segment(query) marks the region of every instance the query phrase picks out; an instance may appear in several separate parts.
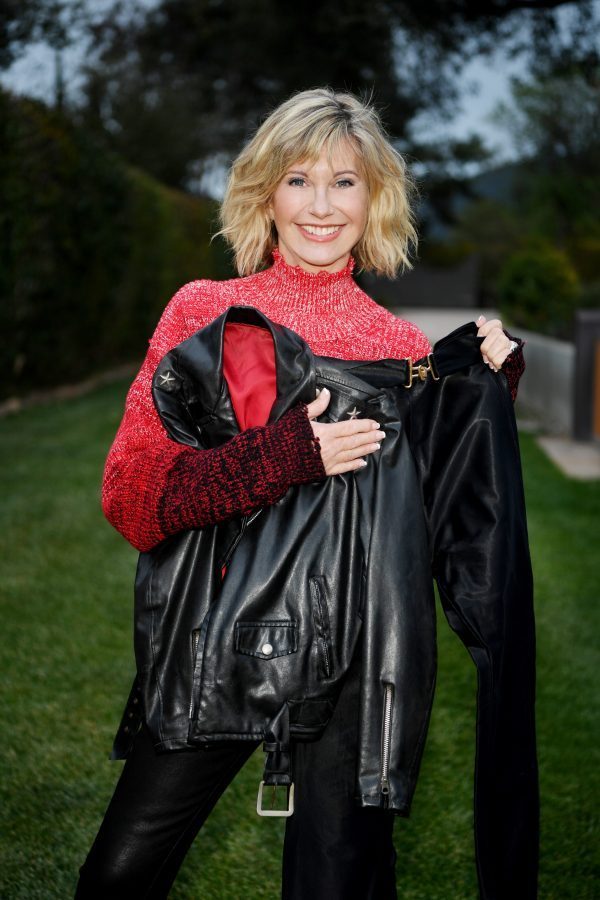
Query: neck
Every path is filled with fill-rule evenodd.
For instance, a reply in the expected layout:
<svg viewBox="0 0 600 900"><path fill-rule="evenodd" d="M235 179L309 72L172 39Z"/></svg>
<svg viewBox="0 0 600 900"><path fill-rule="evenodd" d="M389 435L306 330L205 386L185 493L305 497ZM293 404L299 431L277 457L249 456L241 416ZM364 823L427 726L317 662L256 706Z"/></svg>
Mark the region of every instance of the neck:
<svg viewBox="0 0 600 900"><path fill-rule="evenodd" d="M355 262L351 255L344 268L336 272L323 271L315 273L287 263L276 247L273 251L273 265L249 278L256 293L259 308L272 319L296 331L311 342L313 346L337 345L340 340L350 341L370 328L379 311L377 304L362 291L352 276Z"/></svg>
<svg viewBox="0 0 600 900"><path fill-rule="evenodd" d="M273 266L261 274L272 290L272 295L281 309L296 310L307 316L329 312L337 315L350 310L355 302L355 292L359 289L352 276L355 265L354 259L350 255L345 266L336 272L331 272L324 270L317 272L308 271L300 266L287 263L278 248L273 249Z"/></svg>

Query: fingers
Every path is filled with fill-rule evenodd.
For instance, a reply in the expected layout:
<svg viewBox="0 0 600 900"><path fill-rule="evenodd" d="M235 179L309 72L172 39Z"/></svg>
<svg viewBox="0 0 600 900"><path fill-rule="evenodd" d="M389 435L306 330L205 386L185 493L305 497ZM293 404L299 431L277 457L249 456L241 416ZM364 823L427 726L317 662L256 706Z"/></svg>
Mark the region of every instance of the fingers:
<svg viewBox="0 0 600 900"><path fill-rule="evenodd" d="M347 463L334 465L333 467L326 471L328 475L336 475L362 468L367 465L367 460L360 458Z"/></svg>
<svg viewBox="0 0 600 900"><path fill-rule="evenodd" d="M379 423L373 420L364 418L342 420L329 424L332 429L332 434L341 439L352 438L358 435L361 441L361 435L379 429Z"/></svg>
<svg viewBox="0 0 600 900"><path fill-rule="evenodd" d="M333 423L325 423L330 434L336 437L351 437L359 433L372 431L374 429L379 429L379 423L373 420L359 417L360 418L343 420ZM331 398L330 392L327 388L323 388L316 399L307 405L307 409L309 420L318 417L327 407ZM313 422L313 430L317 431L324 423ZM348 447L353 445L347 444Z"/></svg>
<svg viewBox="0 0 600 900"><path fill-rule="evenodd" d="M375 420L360 418L331 423L314 421L310 422L313 432L318 439L322 461L327 475L339 474L362 468L366 463L365 456L380 449L385 433ZM306 405L310 415L315 416L326 407L330 400L329 392L324 388L320 393L316 400Z"/></svg>
<svg viewBox="0 0 600 900"><path fill-rule="evenodd" d="M380 448L380 443L385 437L385 432L377 430L372 430L367 433L360 433L354 436L336 440L336 453L339 460L344 462L355 458L359 455L366 453L374 452Z"/></svg>
<svg viewBox="0 0 600 900"><path fill-rule="evenodd" d="M385 437L385 431L381 430L370 420L364 420L359 427L355 419L352 423L341 422L335 423L327 423L311 422L313 432L319 439L322 455L333 463L344 462L369 452L373 452L380 448L380 443ZM353 433L347 434L348 425L354 428Z"/></svg>
<svg viewBox="0 0 600 900"><path fill-rule="evenodd" d="M317 398L313 401L307 404L307 411L309 419L317 417L323 413L329 404L331 396L329 391L326 387L321 390L317 389L318 393Z"/></svg>
<svg viewBox="0 0 600 900"><path fill-rule="evenodd" d="M476 323L478 327L478 337L485 337L497 327L502 332L502 322L498 319L492 319L488 321L482 314L477 320Z"/></svg>
<svg viewBox="0 0 600 900"><path fill-rule="evenodd" d="M495 331L490 333L486 339L481 344L481 351L484 361L492 368L496 370L500 368L510 351L510 341L502 331Z"/></svg>
<svg viewBox="0 0 600 900"><path fill-rule="evenodd" d="M484 316L480 315L476 322L478 326L478 337L485 337L481 344L480 348L484 362L492 368L495 372L501 367L510 352L510 340L504 333L501 320L497 319L486 320Z"/></svg>

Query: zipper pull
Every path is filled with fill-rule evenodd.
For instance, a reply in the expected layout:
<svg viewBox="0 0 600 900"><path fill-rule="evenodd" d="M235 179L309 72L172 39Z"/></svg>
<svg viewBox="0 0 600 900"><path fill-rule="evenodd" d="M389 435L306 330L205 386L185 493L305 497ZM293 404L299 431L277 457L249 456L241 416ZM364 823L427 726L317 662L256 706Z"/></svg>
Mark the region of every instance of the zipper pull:
<svg viewBox="0 0 600 900"><path fill-rule="evenodd" d="M389 786L389 782L387 778L383 778L381 782L381 786L382 804L383 808L389 808L389 795L390 791Z"/></svg>

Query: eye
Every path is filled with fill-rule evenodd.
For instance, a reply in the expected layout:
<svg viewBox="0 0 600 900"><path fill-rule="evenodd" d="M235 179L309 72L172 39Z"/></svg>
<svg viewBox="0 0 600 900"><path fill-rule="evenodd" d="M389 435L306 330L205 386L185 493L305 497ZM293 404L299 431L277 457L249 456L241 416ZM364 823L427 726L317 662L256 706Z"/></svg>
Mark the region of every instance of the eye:
<svg viewBox="0 0 600 900"><path fill-rule="evenodd" d="M354 182L350 179L341 179L335 183L337 186L346 187L350 187L354 185Z"/></svg>
<svg viewBox="0 0 600 900"><path fill-rule="evenodd" d="M305 179L300 176L295 176L291 178L290 178L287 183L291 186L303 186L305 183Z"/></svg>

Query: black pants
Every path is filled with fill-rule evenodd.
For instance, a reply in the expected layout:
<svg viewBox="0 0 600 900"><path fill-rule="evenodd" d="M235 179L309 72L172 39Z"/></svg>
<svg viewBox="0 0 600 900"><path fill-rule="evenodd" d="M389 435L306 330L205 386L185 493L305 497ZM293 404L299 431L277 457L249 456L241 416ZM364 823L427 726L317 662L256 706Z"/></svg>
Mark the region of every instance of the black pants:
<svg viewBox="0 0 600 900"><path fill-rule="evenodd" d="M98 833L81 871L75 898L127 898L131 900L155 900L166 898L188 849L220 796L260 742L234 742L218 749L181 751L156 754L144 724L136 737ZM355 656L332 718L319 742L294 745L292 762L295 787L295 812L286 821L282 874L282 900L396 900L394 863L396 856L392 841L394 814L384 810L359 807L354 800L358 716L359 658ZM257 815L250 804L247 815ZM197 893L202 896L201 881Z"/></svg>

